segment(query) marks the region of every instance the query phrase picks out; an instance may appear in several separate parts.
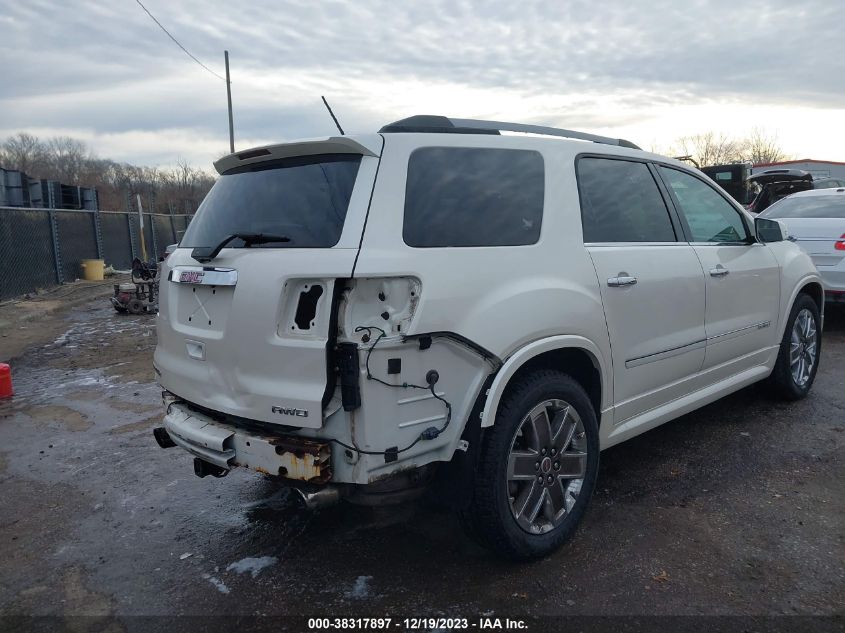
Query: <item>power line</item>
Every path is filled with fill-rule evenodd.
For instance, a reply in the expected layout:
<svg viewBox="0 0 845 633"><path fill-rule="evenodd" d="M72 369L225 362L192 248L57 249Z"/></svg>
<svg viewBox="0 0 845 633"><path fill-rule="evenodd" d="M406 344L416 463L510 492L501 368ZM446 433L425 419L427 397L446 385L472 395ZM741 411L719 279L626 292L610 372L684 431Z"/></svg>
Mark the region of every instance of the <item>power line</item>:
<svg viewBox="0 0 845 633"><path fill-rule="evenodd" d="M203 68L210 73L221 80L226 81L223 77L205 65L185 48L153 15L141 2L140 0L136 0L136 2L147 14L177 46L181 49L193 60Z"/></svg>

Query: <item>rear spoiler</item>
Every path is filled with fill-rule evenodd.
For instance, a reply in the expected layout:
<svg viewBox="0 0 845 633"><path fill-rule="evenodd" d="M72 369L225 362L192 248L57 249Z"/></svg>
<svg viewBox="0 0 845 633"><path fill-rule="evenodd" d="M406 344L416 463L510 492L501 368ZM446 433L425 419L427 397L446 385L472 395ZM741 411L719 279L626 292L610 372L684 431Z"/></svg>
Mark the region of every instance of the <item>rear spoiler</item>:
<svg viewBox="0 0 845 633"><path fill-rule="evenodd" d="M357 154L367 156L376 157L380 155L382 143L382 138L374 134L371 139L360 137L356 139L345 136L303 140L289 143L270 145L254 148L227 155L214 162L214 166L219 174L223 174L231 169L244 165L262 162L269 160L299 156L305 156L325 154Z"/></svg>

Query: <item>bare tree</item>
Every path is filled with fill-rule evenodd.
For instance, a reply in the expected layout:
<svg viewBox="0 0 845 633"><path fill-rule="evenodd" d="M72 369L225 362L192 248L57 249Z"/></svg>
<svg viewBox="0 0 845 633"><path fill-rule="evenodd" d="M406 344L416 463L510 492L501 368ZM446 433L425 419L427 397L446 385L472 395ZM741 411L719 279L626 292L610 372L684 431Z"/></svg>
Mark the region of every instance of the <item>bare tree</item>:
<svg viewBox="0 0 845 633"><path fill-rule="evenodd" d="M27 173L36 173L45 168L46 158L46 152L45 145L35 136L24 132L20 132L8 138L0 146L0 165L8 169L23 171Z"/></svg>
<svg viewBox="0 0 845 633"><path fill-rule="evenodd" d="M696 160L701 167L732 162L741 160L741 144L722 133L711 132L680 138L674 146L677 154L690 156Z"/></svg>
<svg viewBox="0 0 845 633"><path fill-rule="evenodd" d="M780 145L776 134L771 134L760 128L754 127L751 132L742 142L742 151L743 159L755 164L779 162L789 157L783 150Z"/></svg>
<svg viewBox="0 0 845 633"><path fill-rule="evenodd" d="M50 172L48 177L61 182L74 183L79 181L85 168L85 164L93 158L86 144L82 141L68 137L53 137L46 142L47 159Z"/></svg>
<svg viewBox="0 0 845 633"><path fill-rule="evenodd" d="M64 184L97 188L101 210L122 210L134 204L134 194L140 194L145 201L145 210L162 212L169 209L179 213L194 212L215 181L214 177L204 171L191 166L187 161L179 159L175 168L144 167L95 157L84 142L68 137L57 137L42 141L31 134L19 133L0 142L0 167L22 171L32 178L58 181Z"/></svg>

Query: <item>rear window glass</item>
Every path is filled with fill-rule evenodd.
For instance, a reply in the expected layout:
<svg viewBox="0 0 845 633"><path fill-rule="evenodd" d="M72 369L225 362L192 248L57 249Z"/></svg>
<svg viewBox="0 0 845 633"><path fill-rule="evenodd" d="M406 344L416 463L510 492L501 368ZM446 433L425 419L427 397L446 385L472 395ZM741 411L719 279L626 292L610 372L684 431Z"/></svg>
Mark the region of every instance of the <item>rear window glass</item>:
<svg viewBox="0 0 845 633"><path fill-rule="evenodd" d="M645 163L622 160L586 157L578 160L577 173L581 202L584 243L649 242L674 242L676 238L667 207L655 181Z"/></svg>
<svg viewBox="0 0 845 633"><path fill-rule="evenodd" d="M339 241L361 159L361 155L343 154L328 154L270 161L239 167L221 176L207 195L189 226L180 245L184 247L214 247L228 236L238 233L262 234L287 237L290 241L256 244L251 247L289 248L332 247ZM244 247L244 241L235 238L228 247Z"/></svg>
<svg viewBox="0 0 845 633"><path fill-rule="evenodd" d="M791 197L782 199L763 212L759 216L773 219L782 218L845 218L845 193L836 193L829 195Z"/></svg>
<svg viewBox="0 0 845 633"><path fill-rule="evenodd" d="M403 238L406 244L413 247L458 247L527 245L536 243L540 235L544 198L544 162L539 152L523 150L476 148L421 148L413 152L409 158L404 215Z"/></svg>

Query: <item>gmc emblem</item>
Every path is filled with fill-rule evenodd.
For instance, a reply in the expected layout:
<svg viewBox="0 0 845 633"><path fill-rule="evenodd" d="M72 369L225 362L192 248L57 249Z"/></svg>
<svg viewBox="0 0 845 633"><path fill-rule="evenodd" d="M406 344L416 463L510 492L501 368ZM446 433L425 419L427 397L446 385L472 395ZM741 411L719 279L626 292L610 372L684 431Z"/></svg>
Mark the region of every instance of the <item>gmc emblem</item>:
<svg viewBox="0 0 845 633"><path fill-rule="evenodd" d="M204 271L181 271L179 279L180 283L201 283L204 275Z"/></svg>
<svg viewBox="0 0 845 633"><path fill-rule="evenodd" d="M308 411L304 409L292 408L276 406L272 406L271 411L282 415L286 415L300 417L308 417Z"/></svg>

